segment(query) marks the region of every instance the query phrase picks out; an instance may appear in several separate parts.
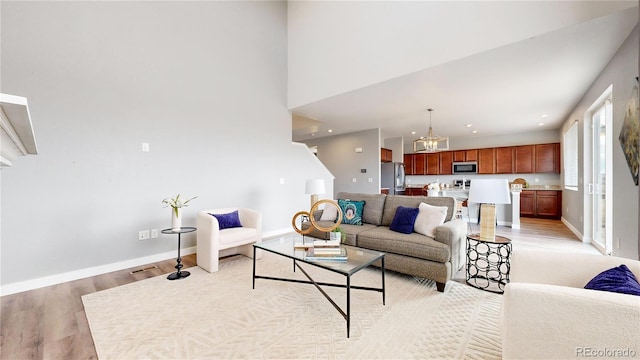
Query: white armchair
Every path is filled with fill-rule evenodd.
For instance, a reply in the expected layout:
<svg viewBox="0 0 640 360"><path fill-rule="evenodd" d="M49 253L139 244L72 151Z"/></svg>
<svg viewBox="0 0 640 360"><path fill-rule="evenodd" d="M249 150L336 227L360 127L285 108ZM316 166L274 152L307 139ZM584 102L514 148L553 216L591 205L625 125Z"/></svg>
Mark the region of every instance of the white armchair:
<svg viewBox="0 0 640 360"><path fill-rule="evenodd" d="M197 217L197 265L210 272L214 272L218 271L218 261L220 257L237 254L241 254L248 257L253 257L253 244L262 242L262 217L260 212L251 209L243 208L224 208L222 209L211 209L200 211ZM238 216L242 227L237 227L220 230L218 220L210 214L226 214L234 211L238 209ZM256 252L256 258L260 258L260 252Z"/></svg>
<svg viewBox="0 0 640 360"><path fill-rule="evenodd" d="M636 357L640 352L640 296L584 289L585 285L600 272L624 264L640 279L640 261L616 257L543 251L520 251L513 251L511 260L510 283L506 286L503 296L501 320L502 354L503 359L560 359L592 357L595 351L618 350L635 351Z"/></svg>

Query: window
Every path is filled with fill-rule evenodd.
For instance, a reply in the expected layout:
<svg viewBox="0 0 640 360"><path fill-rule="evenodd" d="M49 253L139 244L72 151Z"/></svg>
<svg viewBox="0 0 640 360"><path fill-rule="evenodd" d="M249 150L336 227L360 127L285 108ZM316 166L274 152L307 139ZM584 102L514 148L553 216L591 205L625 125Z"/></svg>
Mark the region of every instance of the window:
<svg viewBox="0 0 640 360"><path fill-rule="evenodd" d="M563 146L564 164L564 185L566 189L578 191L578 121L576 120L563 136L564 138Z"/></svg>

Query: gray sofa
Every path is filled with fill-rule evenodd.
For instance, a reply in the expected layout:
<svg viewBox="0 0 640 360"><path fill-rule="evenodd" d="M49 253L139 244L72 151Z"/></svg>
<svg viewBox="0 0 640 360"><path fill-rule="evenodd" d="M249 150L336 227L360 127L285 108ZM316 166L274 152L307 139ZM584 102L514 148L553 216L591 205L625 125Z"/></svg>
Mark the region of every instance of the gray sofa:
<svg viewBox="0 0 640 360"><path fill-rule="evenodd" d="M447 281L463 266L465 261L464 248L467 226L462 220L455 220L456 200L451 197L433 197L351 193L341 192L336 198L358 201L365 201L363 212L363 225L352 225L340 224L341 228L346 232L346 244L378 251L385 252L385 268L391 270L406 274L434 280L437 286L438 291L443 292ZM448 209L444 224L437 227L433 238L417 233L405 234L396 232L389 229L398 206L417 208L421 202L436 206L447 206ZM318 211L313 214L316 221L323 226L329 227L331 221L319 221L322 211ZM314 229L310 235L314 237L325 238L329 235Z"/></svg>

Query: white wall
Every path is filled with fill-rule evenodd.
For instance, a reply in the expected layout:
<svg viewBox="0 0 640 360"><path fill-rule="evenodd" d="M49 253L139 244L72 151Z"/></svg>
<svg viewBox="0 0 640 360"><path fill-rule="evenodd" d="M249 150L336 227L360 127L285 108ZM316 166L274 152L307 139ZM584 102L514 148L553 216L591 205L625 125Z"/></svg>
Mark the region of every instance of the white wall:
<svg viewBox="0 0 640 360"><path fill-rule="evenodd" d="M379 129L371 129L362 131L313 139L305 142L309 147L318 146L318 157L335 177L333 199L340 192L380 193L380 150ZM355 148L361 148L363 152L357 153ZM323 198L329 198L331 194L327 193ZM362 169L366 169L366 173L361 173Z"/></svg>
<svg viewBox="0 0 640 360"><path fill-rule="evenodd" d="M286 108L287 51L287 3L281 2L1 2L1 91L28 98L40 155L17 158L13 167L1 169L1 285L9 284L176 251L176 236L161 235L158 239L138 241L138 230L169 227L171 210L162 207L161 199L178 194L199 197L186 208L184 226L194 226L199 209L238 206L262 210L265 234L289 230L292 213L308 208L309 197L304 194L304 179L312 177L332 177L305 147L291 144L291 117ZM184 236L183 247L195 246L195 232ZM150 143L150 153L141 152L141 143Z"/></svg>
<svg viewBox="0 0 640 360"><path fill-rule="evenodd" d="M584 177L584 145L585 127L585 115L588 109L610 85L613 85L613 182L613 210L613 239L620 238L620 248L613 247L613 254L617 256L638 259L638 226L630 226L639 222L639 213L638 208L631 199L639 198L638 187L634 184L618 139L623 122L628 102L631 96L633 87L637 85L636 78L638 74L639 43L640 39L638 25L634 30L585 94L563 125L563 133L577 119L579 123L579 175L579 191L575 192L567 190L563 192L563 219L589 238L591 232L588 221L584 221L585 195L585 188L590 179Z"/></svg>
<svg viewBox="0 0 640 360"><path fill-rule="evenodd" d="M404 75L532 37L637 5L637 1L563 1L533 2L481 1L476 2L438 1L290 1L288 5L288 82L288 105L293 108ZM450 22L452 12L458 21Z"/></svg>

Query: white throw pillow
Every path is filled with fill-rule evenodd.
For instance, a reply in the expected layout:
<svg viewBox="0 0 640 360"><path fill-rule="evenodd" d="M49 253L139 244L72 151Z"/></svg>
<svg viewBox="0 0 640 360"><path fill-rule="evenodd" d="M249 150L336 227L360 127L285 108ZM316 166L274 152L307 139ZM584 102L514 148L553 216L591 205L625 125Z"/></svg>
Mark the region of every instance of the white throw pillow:
<svg viewBox="0 0 640 360"><path fill-rule="evenodd" d="M326 203L325 203L323 211L320 218L320 221L335 221L337 218L338 213L337 204L334 206L330 204Z"/></svg>
<svg viewBox="0 0 640 360"><path fill-rule="evenodd" d="M435 237L435 228L438 226L443 224L446 217L448 207L444 206L434 206L421 202L419 206L419 212L414 225L414 231L421 234L432 237Z"/></svg>

